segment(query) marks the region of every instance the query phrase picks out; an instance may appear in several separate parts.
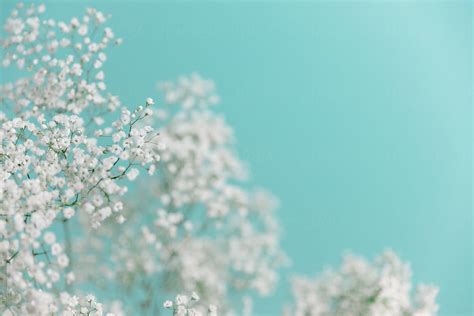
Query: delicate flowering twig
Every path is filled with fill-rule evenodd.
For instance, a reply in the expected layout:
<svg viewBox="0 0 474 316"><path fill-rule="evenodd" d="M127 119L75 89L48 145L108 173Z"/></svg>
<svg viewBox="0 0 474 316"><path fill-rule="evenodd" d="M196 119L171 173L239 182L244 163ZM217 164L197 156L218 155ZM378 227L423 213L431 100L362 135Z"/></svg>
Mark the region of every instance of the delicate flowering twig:
<svg viewBox="0 0 474 316"><path fill-rule="evenodd" d="M273 197L263 191L248 192L241 187L240 183L246 176L245 168L233 149L233 132L221 116L211 111L209 107L218 101L212 82L197 75L180 78L177 84L169 83L164 85L165 100L170 101L168 114L164 109L157 110L153 119L161 125L160 140L157 147L161 158L155 177L142 183L140 205L125 207L125 212L129 225L118 231L113 223L108 223L106 238L117 240L103 256L113 260L99 270L105 272L111 278L120 282L113 287L121 286L128 297L134 296L143 313L157 314L152 303L157 295L196 291L205 304L218 300L220 309L225 313L242 309L241 302L252 291L260 295L268 295L277 281L277 269L285 263L286 259L279 246L279 230L273 214L276 204ZM130 121L128 112L124 112L123 122L130 124L154 123L142 115L138 115ZM103 244L101 231L90 234L88 244ZM98 276L93 274L90 279L96 280ZM98 263L102 259L93 259Z"/></svg>
<svg viewBox="0 0 474 316"><path fill-rule="evenodd" d="M149 169L160 160L153 140L157 134L150 126L133 127L135 123L152 113L153 99L147 98L145 107L140 106L132 113L139 118L130 124L129 111L123 108L121 118L108 127L104 115L113 114L120 105L118 99L106 92L102 67L107 58L104 51L113 41L114 35L111 29L103 26L107 16L94 9L88 9L82 19L74 18L69 22L43 19L44 5L18 5L5 22L6 37L1 40L3 67L15 66L21 75L16 81L0 85L0 103L12 108L6 112L0 112L0 210L0 267L6 268L0 276L6 283L6 289L0 293L0 309L6 308L17 314L49 315L63 309L58 301L59 281L64 280L67 291L73 291L74 270L70 224L77 225L76 214L85 214L89 225L96 228L110 216L122 221L121 211L124 205L120 200L128 187L118 180L125 177L132 182L139 174L139 168ZM99 142L100 135L110 135L109 142ZM56 223L61 223L63 230L56 238ZM85 121L95 123L92 129Z"/></svg>

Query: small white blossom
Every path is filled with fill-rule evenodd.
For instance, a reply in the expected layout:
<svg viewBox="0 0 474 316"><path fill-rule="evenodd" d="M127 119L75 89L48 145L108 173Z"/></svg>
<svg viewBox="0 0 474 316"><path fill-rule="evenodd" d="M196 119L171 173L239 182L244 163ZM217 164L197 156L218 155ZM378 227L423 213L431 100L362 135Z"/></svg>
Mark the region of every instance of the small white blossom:
<svg viewBox="0 0 474 316"><path fill-rule="evenodd" d="M146 100L146 104L149 105L154 105L155 103L153 99L151 98L147 98Z"/></svg>
<svg viewBox="0 0 474 316"><path fill-rule="evenodd" d="M75 212L73 208L68 207L63 210L64 217L67 219L73 218L71 217L74 216Z"/></svg>
<svg viewBox="0 0 474 316"><path fill-rule="evenodd" d="M128 179L132 181L135 180L139 173L139 170L135 168L132 168L127 174Z"/></svg>

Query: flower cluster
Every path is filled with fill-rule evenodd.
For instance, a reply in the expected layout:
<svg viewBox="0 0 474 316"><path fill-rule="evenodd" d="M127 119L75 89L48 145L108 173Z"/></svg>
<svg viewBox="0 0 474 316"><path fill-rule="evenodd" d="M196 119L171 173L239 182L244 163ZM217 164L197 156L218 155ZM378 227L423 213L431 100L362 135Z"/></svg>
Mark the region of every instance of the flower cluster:
<svg viewBox="0 0 474 316"><path fill-rule="evenodd" d="M101 113L105 111L116 109L120 104L117 97L106 92L105 75L102 67L107 58L105 51L108 46L120 44L121 40L115 38L113 31L107 27L103 27L108 18L101 12L94 9L88 9L82 18L73 18L68 22L58 21L51 19L41 18L45 10L44 5L35 6L19 4L17 9L6 19L5 28L7 35L0 43L3 49L3 66L15 65L19 71L26 72L27 76L5 85L0 88L0 101L23 117L28 117L46 109L50 112L67 112L78 114L85 109L90 107L90 112Z"/></svg>
<svg viewBox="0 0 474 316"><path fill-rule="evenodd" d="M168 300L163 303L163 307L167 309L171 309L173 312L173 316L205 316L203 315L212 316L217 316L217 307L212 304L205 308L196 304L200 299L200 298L196 292L193 292L190 298L185 295L177 295L174 302Z"/></svg>
<svg viewBox="0 0 474 316"><path fill-rule="evenodd" d="M240 310L244 295L250 290L261 296L270 294L278 279L278 268L285 264L286 258L279 245L279 228L274 215L277 204L275 198L261 189L250 193L243 188L242 180L246 178L246 170L235 152L233 132L220 115L210 110L203 100L215 95L213 83L196 75L182 77L176 84L167 82L165 94L187 96L174 98L168 110L161 109L154 117L163 127L160 131L160 140L162 144L159 149L161 160L155 176L142 185L143 203L125 208L129 222L134 224L115 232L112 224L106 239L111 238L117 241L111 248L111 254L105 256L112 259L112 263L100 269L100 274L121 282L124 289L145 288L144 292L151 292L155 295L197 291L204 303L219 302L220 311ZM102 246L106 243L98 236L91 236L86 244ZM157 307L148 301L149 295L139 304L152 310ZM88 262L100 260L87 258ZM98 276L91 276L94 281Z"/></svg>
<svg viewBox="0 0 474 316"><path fill-rule="evenodd" d="M436 299L438 288L426 285L418 285L414 297L410 297L411 283L411 271L409 265L403 262L391 251L386 251L372 262L368 262L363 258L351 255L345 257L339 270L329 270L321 277L314 280L298 277L293 280L293 288L295 303L288 315L334 316L338 315L399 316L434 316L438 309Z"/></svg>
<svg viewBox="0 0 474 316"><path fill-rule="evenodd" d="M161 131L161 140L166 145L161 154L163 162L162 167L163 180L157 183L157 191L161 192L160 198L163 205L168 208L180 208L187 205L202 205L206 212L208 217L217 218L224 216L233 208L243 211L247 202L246 194L239 185L232 184L233 180L240 180L246 177L245 167L236 155L232 146L234 142L233 131L226 123L223 117L209 110L208 105L215 104L203 100L218 99L213 88L214 84L209 80L202 79L199 75L195 74L188 77L181 77L176 84L172 83L161 84L168 99L172 99L170 103L170 112L178 105L178 110L171 114L162 110L155 115L164 127ZM193 104L199 104L201 107L192 107ZM169 97L169 95L181 97Z"/></svg>
<svg viewBox="0 0 474 316"><path fill-rule="evenodd" d="M161 82L158 84L158 88L163 91L166 103L171 104L179 104L185 109L189 109L197 107L205 108L209 106L218 104L220 100L219 96L215 92L215 85L213 81L204 79L196 73L189 76L182 76L175 82L171 81Z"/></svg>
<svg viewBox="0 0 474 316"><path fill-rule="evenodd" d="M21 308L10 307L4 310L2 309L2 315L8 316L19 315L51 315L74 316L79 315L102 316L123 316L124 314L120 303L116 302L110 304L110 308L106 310L102 304L98 302L93 295L79 296L71 295L66 292L62 292L57 296L49 292L36 289L27 289L24 293L27 300ZM9 297L4 296L1 298L13 300L18 298L14 296Z"/></svg>
<svg viewBox="0 0 474 316"><path fill-rule="evenodd" d="M5 51L3 65L8 67L13 60L19 69L25 68L24 76L13 83L0 86L0 101L5 106L0 113L0 277L2 287L0 291L0 309L16 314L47 315L62 311L58 302L72 293L62 290L69 290L75 278L72 268L71 228L76 231L81 228L70 227L78 213L87 216L87 225L98 228L104 220L112 218L120 223L124 221L122 196L127 192L127 184L122 179L135 180L140 168L152 173L160 158L156 142L157 134L151 127L136 123L152 115L153 100L149 99L132 113L123 107L120 118L107 127L105 114L116 110L118 103L115 97L105 98L98 92L104 90L103 73L98 70L106 57L102 51L113 37L112 31L106 28L99 42L95 42L88 29L93 28L92 33L96 34L106 19L102 13L90 8L81 21L74 19L69 23L38 18L45 10L44 6L25 6L20 4L6 22L7 37L0 42ZM98 315L102 313L100 305L90 301L86 307ZM101 107L105 107L106 112L90 116ZM65 37L59 40L59 33L69 36L69 40ZM70 49L74 55L66 55ZM82 44L75 40L78 35ZM62 291L61 300L57 295ZM90 110L82 111L90 106Z"/></svg>
<svg viewBox="0 0 474 316"><path fill-rule="evenodd" d="M96 300L95 296L91 295L81 296L73 296L65 292L60 294L60 308L55 312L60 312L64 316L88 315L91 316L123 316L124 314L120 303L117 304L117 302L110 304L110 308L107 310L105 310L103 305Z"/></svg>

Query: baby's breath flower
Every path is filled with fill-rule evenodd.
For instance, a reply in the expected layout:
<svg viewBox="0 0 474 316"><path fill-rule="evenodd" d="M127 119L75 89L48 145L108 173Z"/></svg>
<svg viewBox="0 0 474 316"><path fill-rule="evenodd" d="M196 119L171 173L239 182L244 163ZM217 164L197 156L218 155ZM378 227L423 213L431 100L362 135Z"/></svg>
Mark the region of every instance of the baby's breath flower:
<svg viewBox="0 0 474 316"><path fill-rule="evenodd" d="M149 97L149 98L146 99L146 103L148 106L156 104L155 103L153 99Z"/></svg>
<svg viewBox="0 0 474 316"><path fill-rule="evenodd" d="M64 288L63 280L69 286L74 281L73 260L86 254L72 256L73 236L91 228L97 228L111 216L121 223L124 218L120 213L123 209L120 200L129 187L121 179L134 180L139 176L139 168L149 171L159 159L154 128L139 125L140 121L152 111L136 112L140 116L133 122L130 111L123 108L121 118L114 122L106 116L120 108L120 101L106 90L104 71L99 69L107 59L104 50L113 43L114 34L110 28L100 26L108 19L102 12L90 8L82 18L74 17L69 21L59 21L41 16L46 6L33 4L20 4L5 21L5 36L1 41L3 66L20 68L18 79L0 85L0 105L12 108L5 113L0 112L0 270L9 272L0 276L8 291L0 291L0 310L7 310L14 315L76 315L86 309L89 315L102 315L102 305L90 297L84 305L81 299L67 292L60 293Z"/></svg>
<svg viewBox="0 0 474 316"><path fill-rule="evenodd" d="M196 292L193 292L191 296L191 299L194 301L199 301L200 297L199 296Z"/></svg>
<svg viewBox="0 0 474 316"><path fill-rule="evenodd" d="M186 292L192 293L190 297L178 295L173 304L173 314L216 315L215 308L207 309L209 303L218 302L222 310L239 314L241 307L233 302L239 302L250 292L261 296L270 295L278 279L278 268L287 261L279 245L279 230L273 212L277 204L271 195L261 190L247 192L241 182L246 176L244 164L236 154L232 129L227 124L222 116L211 111L215 94L213 82L194 75L164 85L165 99L175 97L166 116L159 113L152 117L149 99L144 107L137 107L133 112L123 108L118 125L130 126L145 116L144 124L153 124L155 119L159 120L161 127L154 160L161 164L149 166L148 172L156 175L141 185L141 193L146 199L139 198L138 206L128 206L121 212L126 214L128 224L118 228L110 224L107 228L113 235L100 236L100 231L92 234L90 238L113 238L110 254L104 254L107 262L113 261L105 267L124 289L137 287L145 292L150 291L136 280L152 280L156 284L166 284L165 291L170 294ZM136 141L138 134L132 133L132 140L140 149L147 141ZM113 141L120 145L126 135L117 136L112 135ZM135 177L133 167L129 167L127 176ZM132 160L133 152L125 151L129 157L118 157Z"/></svg>
<svg viewBox="0 0 474 316"><path fill-rule="evenodd" d="M404 315L415 316L421 315L434 316L437 311L436 296L438 291L437 287L422 285L417 287L414 299L410 297L411 281L411 271L408 264L402 262L394 252L386 251L375 259L374 262L368 262L364 258L351 255L345 257L339 270L328 270L320 277L313 280L301 277L293 278L293 291L295 302L294 306L289 307L287 315L301 316L306 315L312 316L365 315L371 316L386 315L400 316Z"/></svg>

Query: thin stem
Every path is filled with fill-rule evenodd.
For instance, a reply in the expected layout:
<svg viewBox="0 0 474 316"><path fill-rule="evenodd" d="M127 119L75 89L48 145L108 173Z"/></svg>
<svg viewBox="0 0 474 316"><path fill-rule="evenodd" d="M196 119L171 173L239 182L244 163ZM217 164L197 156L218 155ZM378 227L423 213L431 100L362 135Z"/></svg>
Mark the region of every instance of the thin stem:
<svg viewBox="0 0 474 316"><path fill-rule="evenodd" d="M63 219L62 223L65 241L65 250L67 257L68 255L69 263L66 269L68 271L66 272L71 272L73 267L72 246L72 245L69 226L68 221L67 219ZM71 286L66 280L65 285L67 290L69 291L71 290Z"/></svg>

